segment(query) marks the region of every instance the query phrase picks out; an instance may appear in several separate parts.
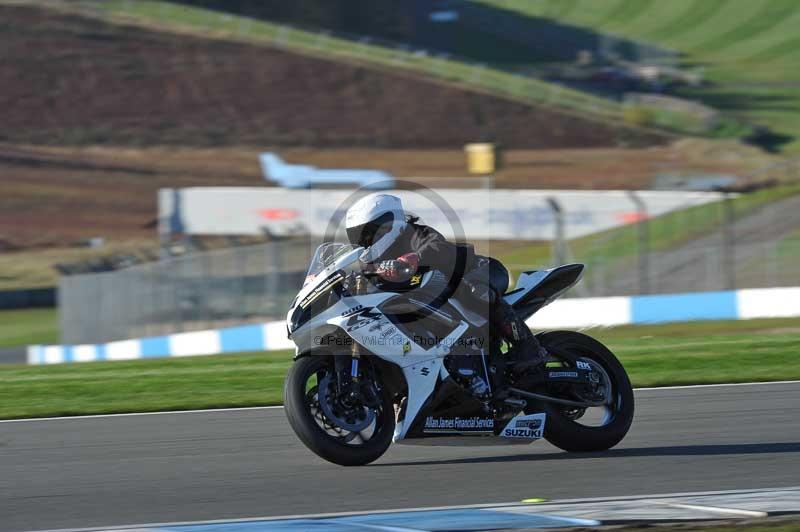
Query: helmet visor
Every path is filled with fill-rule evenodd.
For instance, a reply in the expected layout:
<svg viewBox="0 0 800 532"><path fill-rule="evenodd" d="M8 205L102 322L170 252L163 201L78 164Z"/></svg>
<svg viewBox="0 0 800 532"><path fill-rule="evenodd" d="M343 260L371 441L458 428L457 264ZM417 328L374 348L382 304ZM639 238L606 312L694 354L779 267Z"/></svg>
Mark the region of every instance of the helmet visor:
<svg viewBox="0 0 800 532"><path fill-rule="evenodd" d="M394 219L393 213L386 213L373 220L361 225L349 228L346 230L348 238L351 244L367 248L380 239L380 238L391 230Z"/></svg>

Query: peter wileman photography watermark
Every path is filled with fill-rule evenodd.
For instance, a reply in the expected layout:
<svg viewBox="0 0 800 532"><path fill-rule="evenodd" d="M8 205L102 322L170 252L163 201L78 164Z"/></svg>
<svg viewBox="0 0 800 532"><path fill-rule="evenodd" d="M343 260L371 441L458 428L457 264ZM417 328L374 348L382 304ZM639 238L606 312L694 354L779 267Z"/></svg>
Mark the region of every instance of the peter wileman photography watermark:
<svg viewBox="0 0 800 532"><path fill-rule="evenodd" d="M410 340L423 347L427 347L444 346L450 348L456 347L473 348L483 348L486 342L485 338L479 336L475 337L452 339L447 337L431 336L420 336L415 334L410 337ZM314 337L314 345L319 346L347 347L353 345L357 342L351 337L347 337L330 335L325 336L319 335ZM398 335L394 335L389 337L367 337L362 340L364 344L377 346L401 346L408 341Z"/></svg>

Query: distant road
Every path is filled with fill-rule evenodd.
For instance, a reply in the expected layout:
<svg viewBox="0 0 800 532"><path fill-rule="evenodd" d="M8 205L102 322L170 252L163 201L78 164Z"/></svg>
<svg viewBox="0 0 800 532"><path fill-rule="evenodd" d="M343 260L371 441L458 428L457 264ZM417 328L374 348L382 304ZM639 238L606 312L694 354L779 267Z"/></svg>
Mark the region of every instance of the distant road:
<svg viewBox="0 0 800 532"><path fill-rule="evenodd" d="M0 348L0 363L17 364L25 364L27 361L27 355L25 346L17 347Z"/></svg>
<svg viewBox="0 0 800 532"><path fill-rule="evenodd" d="M395 446L375 465L359 468L343 468L326 463L308 452L293 435L280 408L4 422L0 424L0 531L33 530L146 523L516 501L530 497L563 498L792 486L800 477L800 382L741 386L718 386L637 391L637 416L629 436L617 449L588 456L564 453L543 442L531 446L443 448Z"/></svg>

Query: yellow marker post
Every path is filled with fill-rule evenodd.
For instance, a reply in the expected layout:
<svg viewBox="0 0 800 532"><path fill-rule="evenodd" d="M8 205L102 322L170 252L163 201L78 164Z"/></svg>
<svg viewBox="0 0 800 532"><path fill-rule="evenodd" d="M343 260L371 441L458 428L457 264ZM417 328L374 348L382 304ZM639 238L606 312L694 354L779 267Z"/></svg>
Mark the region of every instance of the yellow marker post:
<svg viewBox="0 0 800 532"><path fill-rule="evenodd" d="M488 175L494 173L496 165L495 156L495 146L490 143L473 143L465 145L464 149L467 157L467 170L472 174Z"/></svg>

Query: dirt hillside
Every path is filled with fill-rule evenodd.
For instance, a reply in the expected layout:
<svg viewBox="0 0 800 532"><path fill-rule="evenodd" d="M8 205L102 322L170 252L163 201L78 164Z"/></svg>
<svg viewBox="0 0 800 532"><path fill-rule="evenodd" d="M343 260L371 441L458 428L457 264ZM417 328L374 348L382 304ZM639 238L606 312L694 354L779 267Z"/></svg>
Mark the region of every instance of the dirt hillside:
<svg viewBox="0 0 800 532"><path fill-rule="evenodd" d="M261 173L257 158L260 149L253 147L114 147L110 146L70 147L21 146L0 143L0 250L60 246L81 238L101 236L114 241L155 239L156 193L162 187L210 186L268 186ZM734 174L747 167L732 148L715 153L680 144L646 149L597 148L586 149L509 150L503 155L504 164L490 183L466 174L464 153L459 149L419 150L399 150L352 148L330 149L265 147L276 150L287 162L330 168L360 167L387 170L399 178L410 178L427 186L462 187L491 185L500 188L640 189L649 187L655 174L685 169Z"/></svg>
<svg viewBox="0 0 800 532"><path fill-rule="evenodd" d="M459 147L469 141L491 140L512 148L546 148L655 145L666 141L660 135L604 124L540 107L532 107L492 96L393 73L303 56L267 47L216 41L113 24L29 6L0 6L0 142L71 145L105 144L144 145L228 145L361 146L401 148Z"/></svg>

